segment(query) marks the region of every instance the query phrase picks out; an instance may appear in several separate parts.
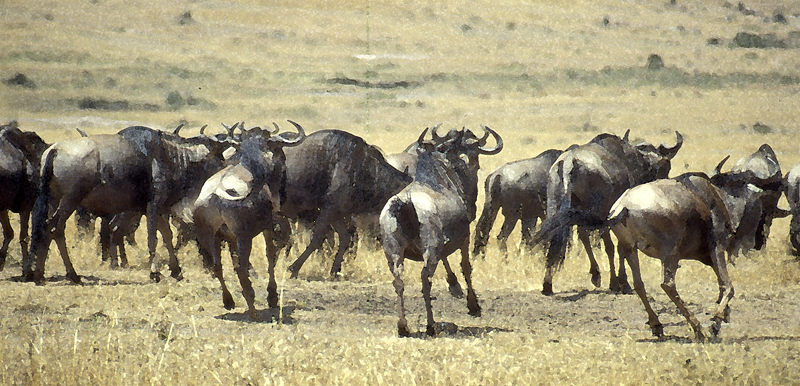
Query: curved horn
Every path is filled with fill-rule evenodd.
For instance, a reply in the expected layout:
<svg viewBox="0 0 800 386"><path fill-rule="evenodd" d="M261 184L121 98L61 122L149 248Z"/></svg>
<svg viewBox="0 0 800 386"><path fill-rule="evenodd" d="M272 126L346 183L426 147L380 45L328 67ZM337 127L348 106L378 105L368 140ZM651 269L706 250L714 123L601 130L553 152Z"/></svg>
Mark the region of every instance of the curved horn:
<svg viewBox="0 0 800 386"><path fill-rule="evenodd" d="M440 136L437 131L438 129L441 125L441 123L435 126L434 126L431 132L434 142L438 144L443 142L446 140L447 136Z"/></svg>
<svg viewBox="0 0 800 386"><path fill-rule="evenodd" d="M498 134L487 126L483 126L483 128L486 133L487 134L483 137L487 138L489 133L495 138L497 145L493 148L487 149L480 145L478 147L480 154L489 155L493 155L498 153L502 150L503 146L503 141L499 134Z"/></svg>
<svg viewBox="0 0 800 386"><path fill-rule="evenodd" d="M300 125L293 121L287 120L289 122L297 128L298 132L297 137L293 140L289 140L281 136L270 137L269 141L283 144L284 147L288 147L297 146L305 140L306 136L304 129Z"/></svg>
<svg viewBox="0 0 800 386"><path fill-rule="evenodd" d="M629 143L629 137L630 129L628 129L625 133L623 137L623 141L626 143Z"/></svg>
<svg viewBox="0 0 800 386"><path fill-rule="evenodd" d="M426 127L419 136L416 142L420 144L423 142L426 135L429 129L429 128Z"/></svg>
<svg viewBox="0 0 800 386"><path fill-rule="evenodd" d="M205 135L204 132L204 131L208 125L206 124L207 125L203 125L200 129L200 135Z"/></svg>
<svg viewBox="0 0 800 386"><path fill-rule="evenodd" d="M274 131L267 129L267 132L271 135L277 134L280 130L279 126L274 122L272 123L274 127Z"/></svg>
<svg viewBox="0 0 800 386"><path fill-rule="evenodd" d="M185 124L184 123L180 123L173 131L173 135L179 136L179 131L183 128Z"/></svg>
<svg viewBox="0 0 800 386"><path fill-rule="evenodd" d="M677 142L675 146L669 148L661 144L658 149L659 153L666 157L670 159L675 156L682 146L683 142L683 137L677 130L676 132Z"/></svg>
<svg viewBox="0 0 800 386"><path fill-rule="evenodd" d="M76 129L81 136L82 137L88 137L87 133L82 130L81 129L76 127Z"/></svg>
<svg viewBox="0 0 800 386"><path fill-rule="evenodd" d="M727 155L715 168L713 174L716 175L721 174L721 169L723 165L730 157L730 155Z"/></svg>

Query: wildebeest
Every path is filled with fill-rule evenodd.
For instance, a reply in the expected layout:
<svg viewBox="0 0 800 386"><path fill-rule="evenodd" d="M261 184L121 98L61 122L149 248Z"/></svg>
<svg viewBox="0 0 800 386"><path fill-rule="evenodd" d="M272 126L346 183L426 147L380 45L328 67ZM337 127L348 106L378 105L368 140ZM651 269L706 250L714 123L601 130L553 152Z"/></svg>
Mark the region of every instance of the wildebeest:
<svg viewBox="0 0 800 386"><path fill-rule="evenodd" d="M783 183L786 197L790 207L789 212L791 216L789 235L791 245L794 249L793 254L800 254L800 163L792 167L786 174Z"/></svg>
<svg viewBox="0 0 800 386"><path fill-rule="evenodd" d="M287 200L281 204L281 214L292 219L301 219L314 224L310 244L289 268L292 278L296 277L307 258L322 245L328 229L332 226L338 235L338 250L331 269L331 275L339 274L344 254L350 243L349 223L351 218L360 214L378 212L387 199L410 183L410 178L387 163L380 150L368 144L361 138L347 132L336 130L323 130L309 134L299 146L284 149L287 173L286 190ZM289 223L283 222L281 228L287 227Z"/></svg>
<svg viewBox="0 0 800 386"><path fill-rule="evenodd" d="M416 166L418 159L419 153L429 150L430 146L434 145L435 141L425 141L424 139L429 129L425 128L416 141L407 146L405 150L401 152L388 155L385 157L387 162L395 168L413 178L416 173ZM438 124L433 127L434 138L437 138L435 132L442 124Z"/></svg>
<svg viewBox="0 0 800 386"><path fill-rule="evenodd" d="M776 183L781 181L783 177L779 163L776 155L772 148L767 144L762 144L758 150L749 156L741 159L733 166L732 171L737 172L749 171L753 172L756 177L765 181L774 186L780 186ZM761 200L764 206L763 216L759 224L753 239L746 242L752 243L752 249L761 250L764 246L768 238L770 229L773 219L782 217L786 217L789 214L778 208L777 204L783 192L783 188L777 188L764 194Z"/></svg>
<svg viewBox="0 0 800 386"><path fill-rule="evenodd" d="M447 256L459 249L462 255L461 264L467 287L467 303L470 316L480 316L481 309L472 285L469 257L469 225L476 215L477 188L479 163L478 155L495 155L503 149L502 138L492 130L484 126L486 135L479 139L471 132L463 129L446 141L436 146L435 150L424 152L419 156L414 181L387 201L380 215L380 224L385 255L394 278L393 284L398 297L398 335L405 336L409 335L403 299L404 287L402 276L405 258L417 261L422 261L424 265L421 272L422 288L427 314L427 334L432 335L436 334L431 304L431 278L440 260L445 260ZM498 144L493 148L484 148L490 133Z"/></svg>
<svg viewBox="0 0 800 386"><path fill-rule="evenodd" d="M535 157L506 163L488 175L485 181L484 207L476 226L473 249L473 255L482 255L485 251L492 227L498 213L502 209L504 220L500 232L497 237L500 250L503 254L507 254L507 239L518 221L522 221L521 228L523 242L530 247L531 238L538 219L544 219L546 214L547 185L549 169L555 161L564 151L550 148Z"/></svg>
<svg viewBox="0 0 800 386"><path fill-rule="evenodd" d="M263 233L266 243L269 279L267 299L270 307L277 307L278 298L274 272L277 250L273 242L274 219L273 212L280 210L281 202L286 200L286 168L283 148L300 145L305 138L304 129L299 125L290 121L298 129L298 136L291 141L279 136L272 136L270 132L259 129L251 129L242 134L240 149L229 161L229 165L207 180L192 207L192 218L200 249L211 256L214 264L212 270L220 282L223 293L223 303L226 309L232 309L235 305L233 299L224 282L220 253L220 244L223 238L229 241L237 253L230 254L241 285L251 319L259 319L254 306L255 295L248 274L252 240L258 233Z"/></svg>
<svg viewBox="0 0 800 386"><path fill-rule="evenodd" d="M707 333L679 296L675 284L675 276L680 260L688 259L700 261L714 270L719 284L718 306L712 319L711 334L717 335L723 321L728 321L730 310L728 303L734 296L734 289L727 271L726 252L729 256L744 248L742 242L755 233L762 209L759 201L768 189L775 189L775 183L758 178L751 171L718 173L721 163L710 178L702 173L687 173L672 179L657 180L634 187L624 192L611 208L606 218L584 211L563 211L547 225L560 224L553 229L544 229L539 233L546 234L567 223L588 226L610 226L618 241L618 251L631 268L635 288L648 314L648 323L653 334L659 337L663 335L663 328L647 297L639 269L638 250L661 261L663 272L662 288L687 320L698 339L705 340ZM749 184L761 187L758 193L748 189Z"/></svg>
<svg viewBox="0 0 800 386"><path fill-rule="evenodd" d="M628 132L623 138L610 134L600 134L587 144L571 148L560 155L549 170L547 193L547 221L552 217L557 217L559 212L572 209L585 210L599 215L607 213L614 201L628 188L660 178L668 177L670 162L682 145L683 139L680 133L676 132L677 144L671 148L661 145L657 148L649 144L632 145L628 140ZM543 285L542 293L546 295L552 294L552 275L554 270L560 267L564 260L570 229L565 227L545 242L548 244L546 270ZM620 262L620 275L615 274L614 253L614 246L607 229L601 229L601 235L610 264L610 290L629 292L629 287L625 278L624 267ZM592 253L587 231L578 226L578 234L588 253L591 265L592 283L598 288L601 284L599 267Z"/></svg>
<svg viewBox="0 0 800 386"><path fill-rule="evenodd" d="M3 228L3 243L0 249L0 272L4 267L10 243L14 236L14 232L9 221L8 211L19 213L19 240L21 248L23 266L28 259L28 228L30 216L37 194L39 177L38 173L40 156L48 145L34 132L24 132L15 126L3 125L0 129L0 187L0 222Z"/></svg>
<svg viewBox="0 0 800 386"><path fill-rule="evenodd" d="M49 147L42 156L39 196L34 206L30 256L37 259L35 269L31 270L30 264L23 266L23 275L28 280L42 281L44 273L44 264L51 240L55 239L66 268L68 278L78 284L81 278L76 274L68 256L64 235L65 222L79 204L94 215L103 217L125 212L145 212L147 216L148 248L150 256L151 280L161 280L155 253L156 245L156 226L160 215L165 213L192 188L222 167L223 153L230 145L205 138L182 138L141 126L134 126L123 130L117 135L104 135L64 140ZM171 276L181 278L181 271L176 258L170 257Z"/></svg>

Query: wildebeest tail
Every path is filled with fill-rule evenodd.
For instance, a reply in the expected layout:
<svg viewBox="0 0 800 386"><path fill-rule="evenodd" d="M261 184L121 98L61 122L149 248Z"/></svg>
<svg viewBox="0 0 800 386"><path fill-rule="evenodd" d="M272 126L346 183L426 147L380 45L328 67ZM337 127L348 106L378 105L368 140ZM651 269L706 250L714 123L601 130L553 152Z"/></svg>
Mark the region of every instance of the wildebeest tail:
<svg viewBox="0 0 800 386"><path fill-rule="evenodd" d="M485 200L483 209L480 217L476 225L473 250L473 254L477 254L483 251L489 239L489 235L499 210L500 203L499 198L501 194L501 177L498 175L490 175L485 182Z"/></svg>
<svg viewBox="0 0 800 386"><path fill-rule="evenodd" d="M389 212L394 219L398 222L398 226L406 236L411 239L418 239L420 232L420 223L414 206L412 202L405 202L399 199L393 198L389 208Z"/></svg>
<svg viewBox="0 0 800 386"><path fill-rule="evenodd" d="M613 225L611 221L588 211L566 208L553 215L548 217L543 223L539 231L534 234L532 241L534 245L545 244L547 248L546 267L559 269L564 261L568 239L571 234L570 230L571 226L580 226L589 229L606 227Z"/></svg>
<svg viewBox="0 0 800 386"><path fill-rule="evenodd" d="M44 152L41 168L39 189L38 196L34 204L31 220L31 235L29 261L25 263L29 265L31 260L35 259L37 251L45 238L48 209L50 198L50 184L53 174L53 169L54 159L57 152L55 148L51 148Z"/></svg>

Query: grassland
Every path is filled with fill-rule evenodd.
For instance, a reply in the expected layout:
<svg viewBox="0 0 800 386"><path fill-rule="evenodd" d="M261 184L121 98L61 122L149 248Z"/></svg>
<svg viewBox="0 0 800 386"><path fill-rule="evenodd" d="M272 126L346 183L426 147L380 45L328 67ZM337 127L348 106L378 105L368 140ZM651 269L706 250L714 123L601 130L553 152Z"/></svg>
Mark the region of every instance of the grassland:
<svg viewBox="0 0 800 386"><path fill-rule="evenodd" d="M743 157L769 142L785 170L800 161L796 139L800 133L800 51L795 48L739 48L733 40L740 31L792 41L800 30L800 3L771 1L748 4L759 14L748 16L723 1L663 1L448 1L430 4L413 0L391 0L354 3L335 1L235 1L5 0L0 6L0 121L17 120L23 129L38 131L48 142L76 136L75 126L92 133L115 132L134 122L167 129L185 121L190 130L244 120L248 126L294 119L310 131L331 127L351 131L388 152L401 151L425 127L441 122L447 127L488 125L502 134L507 146L498 156L482 158L481 178L505 162L587 141L600 132L630 133L633 139L673 145L677 129L687 140L673 162L673 176L685 171L710 171L724 156ZM99 262L96 238L78 239L70 229L74 264L87 285L68 285L55 248L47 265L48 284L41 286L17 282L20 252L15 241L0 280L0 384L542 384L797 384L800 377L800 263L788 251L788 219L776 220L766 249L740 258L731 273L736 290L731 324L724 326L718 343L692 343L690 330L660 288L660 266L652 259L642 260L644 280L665 325L666 340L653 340L639 299L592 288L583 251L573 247L563 270L555 277L555 297L541 296L542 253L501 255L491 243L486 259L474 261L474 281L484 310L482 318L469 318L463 300L451 299L440 271L434 282L436 320L450 323L436 339L402 339L395 337L395 296L382 252L365 244L344 266L344 280L328 281L329 253L312 257L296 281L281 276L298 251L278 263L281 310L266 310L264 279L256 279L257 305L269 322L248 323L241 307L224 311L217 282L202 270L194 245L180 250L186 280L148 283L145 253L136 247L131 270L113 270ZM717 290L711 269L687 261L678 272L678 289L692 310L707 320ZM424 327L418 265L409 263L406 276L410 324L419 330ZM660 54L666 65L661 71L644 68L649 54ZM266 275L262 252L254 254L256 272ZM786 16L786 23L773 22L776 13ZM227 264L228 282L238 285Z"/></svg>

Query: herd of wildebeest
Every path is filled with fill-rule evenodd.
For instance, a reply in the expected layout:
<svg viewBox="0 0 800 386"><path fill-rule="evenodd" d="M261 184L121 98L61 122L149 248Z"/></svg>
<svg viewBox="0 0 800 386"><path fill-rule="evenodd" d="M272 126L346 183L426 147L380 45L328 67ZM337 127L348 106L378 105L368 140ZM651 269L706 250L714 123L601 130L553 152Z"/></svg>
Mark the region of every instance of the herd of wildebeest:
<svg viewBox="0 0 800 386"><path fill-rule="evenodd" d="M246 127L241 122L216 135L180 136L180 126L170 133L141 126L126 127L117 134L85 135L47 145L35 132L26 132L9 123L0 133L0 211L4 234L0 263L1 270L13 235L7 211L19 213L22 280L43 283L45 262L51 241L56 241L69 281L81 282L70 261L65 238L66 221L75 213L79 222L100 217L101 258L113 266L127 264L124 242L145 216L151 281L161 280L156 252L158 230L168 251L171 277L182 278L173 240L173 225L179 232L177 240L196 239L205 267L220 281L225 309L236 306L222 276L221 243L227 241L251 319L256 319L255 294L249 276L252 239L261 233L265 237L269 279L267 300L270 307L279 306L274 266L280 248L290 248L299 223L311 229L310 243L288 270L295 278L305 261L335 231L339 244L330 274L337 275L357 232L374 235L383 246L398 297L398 334L410 335L405 315L403 271L405 258L423 262L421 276L429 336L437 333L431 306L431 279L440 261L444 264L451 295L463 298L463 291L446 257L460 249L469 315L480 316L481 309L472 284L470 256L483 256L495 218L501 209L505 219L497 238L501 253L507 253L506 240L519 220L524 246L543 246L547 259L542 294L551 295L553 273L561 266L574 225L590 259L592 284L599 287L601 273L590 246L590 232L598 232L609 259L611 291L638 294L648 314L648 324L655 336L663 336L663 328L646 295L639 268L638 251L662 261L663 289L687 320L699 341L718 334L723 321L728 321L734 289L727 271L728 258L765 245L772 219L792 215L790 241L800 251L800 166L783 176L774 152L767 143L723 173L724 158L711 175L696 171L668 179L670 163L684 142L679 132L674 146L631 143L628 137L604 133L586 143L505 164L490 174L485 182L485 201L470 252L470 227L477 214L479 156L495 155L503 149L502 136L485 125L478 134L466 129L439 132L439 126L427 129L401 153L386 155L354 134L338 130L322 130L307 134L299 124L289 121L297 131L279 132L279 128ZM674 282L680 259L696 259L714 269L720 289L709 332L681 301ZM777 203L785 192L791 209L779 209ZM633 290L628 283L625 262L632 272ZM617 264L611 232L617 237Z"/></svg>

